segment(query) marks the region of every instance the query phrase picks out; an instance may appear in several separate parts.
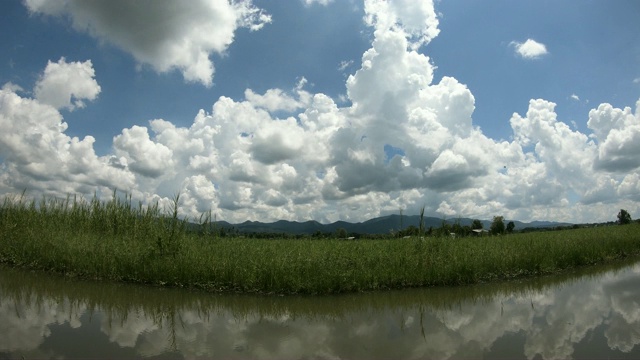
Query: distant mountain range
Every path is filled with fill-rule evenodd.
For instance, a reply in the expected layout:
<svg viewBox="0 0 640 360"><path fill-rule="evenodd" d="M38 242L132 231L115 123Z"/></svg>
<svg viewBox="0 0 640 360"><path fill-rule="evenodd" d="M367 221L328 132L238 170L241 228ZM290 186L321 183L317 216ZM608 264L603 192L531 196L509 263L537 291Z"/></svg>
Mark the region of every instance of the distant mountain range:
<svg viewBox="0 0 640 360"><path fill-rule="evenodd" d="M241 233L274 233L297 234L333 233L342 228L349 233L370 234L388 234L392 231L396 231L412 226L419 227L420 217L417 215L399 215L395 214L368 220L364 222L353 223L341 221L328 224L322 224L316 221L299 222L282 220L270 223L266 223L253 221L248 221L238 224L231 224L225 221L216 221L216 227L228 229L234 228ZM444 220L451 225L458 221L462 226L471 225L473 219L465 218L455 218L443 220L442 218L430 217L424 217L424 225L426 230L430 227L437 228L441 227ZM544 221L524 222L512 220L505 220L505 226L509 221L513 221L515 225L515 230L520 230L526 228L540 228L573 225L568 223L564 223ZM489 229L492 221L486 220L482 220L485 229Z"/></svg>

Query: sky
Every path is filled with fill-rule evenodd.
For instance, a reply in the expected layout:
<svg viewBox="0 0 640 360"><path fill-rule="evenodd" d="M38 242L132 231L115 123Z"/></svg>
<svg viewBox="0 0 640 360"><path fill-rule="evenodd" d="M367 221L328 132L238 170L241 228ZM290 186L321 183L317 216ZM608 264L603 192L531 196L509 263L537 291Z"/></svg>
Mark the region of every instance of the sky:
<svg viewBox="0 0 640 360"><path fill-rule="evenodd" d="M339 220L356 222L394 213L415 214L424 206L426 215L447 218L462 217L488 219L498 215L521 221L546 220L579 223L615 220L619 209L627 209L633 218L640 217L640 20L640 4L636 1L536 1L476 0L428 1L342 0L236 1L102 0L12 0L0 2L0 170L0 197L15 196L25 191L32 196L96 195L107 200L116 189L147 205L157 202L166 208L179 192L181 214L194 219L210 209L217 219L231 222L284 220L332 222Z"/></svg>

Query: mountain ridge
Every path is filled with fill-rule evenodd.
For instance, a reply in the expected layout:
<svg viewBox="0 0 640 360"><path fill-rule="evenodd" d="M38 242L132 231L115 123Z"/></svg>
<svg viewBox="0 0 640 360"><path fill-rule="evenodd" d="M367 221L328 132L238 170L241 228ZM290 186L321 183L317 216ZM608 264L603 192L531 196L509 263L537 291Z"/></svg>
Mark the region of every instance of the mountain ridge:
<svg viewBox="0 0 640 360"><path fill-rule="evenodd" d="M386 234L412 226L419 227L420 221L420 215L402 215L392 214L354 223L343 221L338 221L324 225L314 220L310 220L302 222L296 221L280 220L273 222L246 221L242 223L234 224L224 221L212 222L219 228L233 228L241 233L282 233L294 235L309 235L317 232L324 233L333 233L340 229L345 229L347 233L370 234ZM436 228L441 227L443 222L451 225L458 222L463 226L470 226L474 219L468 218L459 218L445 219L434 217L423 217L424 229L431 227ZM546 221L539 221L525 222L514 220L504 220L505 224L510 221L514 222L515 230L521 230L525 228L543 228L572 225L571 223ZM481 220L484 229L489 229L492 221L488 220Z"/></svg>

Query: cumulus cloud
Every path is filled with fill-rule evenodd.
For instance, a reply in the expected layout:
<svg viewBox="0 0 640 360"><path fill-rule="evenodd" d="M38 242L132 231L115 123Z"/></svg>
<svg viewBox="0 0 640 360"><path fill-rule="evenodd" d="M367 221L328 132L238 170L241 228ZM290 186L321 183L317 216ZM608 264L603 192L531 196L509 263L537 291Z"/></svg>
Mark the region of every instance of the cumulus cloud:
<svg viewBox="0 0 640 360"><path fill-rule="evenodd" d="M595 145L589 140L587 136L577 131L573 131L566 123L557 120L557 116L555 112L555 104L541 99L531 100L525 119L517 114L512 117L511 122L516 141L523 146L533 146L537 158L544 163L546 168L554 177L571 182L572 187L579 189L586 179L576 177L584 173L584 169L591 166L595 153Z"/></svg>
<svg viewBox="0 0 640 360"><path fill-rule="evenodd" d="M311 99L311 94L303 89L303 88L307 81L303 76L294 90L294 95L287 94L287 93L280 89L268 89L263 95L257 94L250 89L246 89L244 94L246 99L256 107L263 108L271 112L284 111L290 113L294 111L308 106Z"/></svg>
<svg viewBox="0 0 640 360"><path fill-rule="evenodd" d="M123 130L121 135L115 137L113 143L117 155L121 155L127 160L128 166L131 170L145 176L153 177L157 177L163 174L164 172L173 168L173 151L164 145L152 141L149 137L148 131L146 127L134 126L132 128Z"/></svg>
<svg viewBox="0 0 640 360"><path fill-rule="evenodd" d="M543 56L549 54L545 45L536 41L532 39L528 39L524 42L519 42L513 41L509 44L515 48L516 54L526 59L537 59Z"/></svg>
<svg viewBox="0 0 640 360"><path fill-rule="evenodd" d="M623 172L634 170L640 167L640 160L637 155L640 154L640 100L637 101L634 115L630 107L626 107L622 109L613 108L610 104L602 104L596 109L590 111L587 126L594 131L594 136L600 144L597 159L595 166L608 171Z"/></svg>
<svg viewBox="0 0 640 360"><path fill-rule="evenodd" d="M0 173L0 191L32 190L58 196L72 193L89 194L99 189L119 188L124 189L134 187L135 177L126 170L126 163L117 162L111 157L98 157L93 148L95 140L90 134L82 139L66 135L67 125L59 111L63 109L72 110L84 106L83 100L94 100L100 92L100 87L94 78L95 74L90 60L83 62L68 62L62 58L56 63L50 61L36 82L33 92L35 99L27 98L17 94L23 90L11 84L5 84L0 91L0 126L3 130L0 134L0 157L3 161Z"/></svg>
<svg viewBox="0 0 640 360"><path fill-rule="evenodd" d="M396 1L374 0L365 0L365 20L368 25L373 27L379 31L387 31L391 30L400 32L409 38L411 48L415 50L421 46L428 43L439 34L438 26L439 22L437 18L432 0L423 1L400 0Z"/></svg>
<svg viewBox="0 0 640 360"><path fill-rule="evenodd" d="M71 111L77 108L82 108L86 105L82 100L95 100L100 92L101 88L95 79L95 72L91 60L83 62L75 62L67 63L64 57L56 63L49 61L43 73L40 77L35 86L34 93L36 99L41 103L50 105L57 109L67 109Z"/></svg>
<svg viewBox="0 0 640 360"><path fill-rule="evenodd" d="M271 21L271 17L248 1L233 3L227 1L203 0L180 2L145 0L132 2L125 0L102 0L98 1L66 0L45 1L37 0L25 0L26 5L31 13L67 17L77 31L85 32L102 41L112 44L129 53L140 63L152 66L156 71L165 72L176 69L181 71L186 81L201 83L211 87L214 73L214 65L210 58L211 53L223 54L233 41L235 31L240 27L246 27L253 31L258 30Z"/></svg>

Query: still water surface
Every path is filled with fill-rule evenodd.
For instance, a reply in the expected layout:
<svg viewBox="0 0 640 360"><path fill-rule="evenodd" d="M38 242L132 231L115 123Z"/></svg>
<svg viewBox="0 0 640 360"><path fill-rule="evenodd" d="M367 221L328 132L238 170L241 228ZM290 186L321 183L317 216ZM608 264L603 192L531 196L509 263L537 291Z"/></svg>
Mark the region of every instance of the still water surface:
<svg viewBox="0 0 640 360"><path fill-rule="evenodd" d="M331 359L498 358L523 359L592 358L640 358L640 262L635 262L542 279L454 288L434 288L321 297L277 297L209 294L178 289L160 289L138 286L75 281L45 274L0 268L0 359L59 358L154 358L291 359L308 358Z"/></svg>

